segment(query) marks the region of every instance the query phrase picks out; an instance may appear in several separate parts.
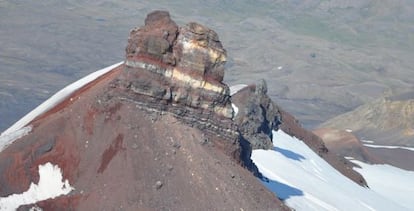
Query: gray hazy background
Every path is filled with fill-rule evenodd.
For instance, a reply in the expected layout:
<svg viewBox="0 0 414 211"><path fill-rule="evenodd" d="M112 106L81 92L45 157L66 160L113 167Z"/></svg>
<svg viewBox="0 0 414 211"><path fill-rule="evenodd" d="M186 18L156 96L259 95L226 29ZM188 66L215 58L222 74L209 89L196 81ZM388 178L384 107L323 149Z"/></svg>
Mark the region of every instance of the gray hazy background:
<svg viewBox="0 0 414 211"><path fill-rule="evenodd" d="M241 83L252 83L261 78L267 79L270 96L286 110L292 113L309 129L333 117L353 109L362 104L370 102L387 93L398 93L411 90L414 78L414 0L267 0L251 1L247 0L169 1L82 1L51 1L0 0L0 131L2 131L64 86L92 72L122 60L129 32L133 27L143 25L146 14L155 9L168 10L175 21L179 24L195 21L215 29L228 53L228 61L225 80L229 85Z"/></svg>

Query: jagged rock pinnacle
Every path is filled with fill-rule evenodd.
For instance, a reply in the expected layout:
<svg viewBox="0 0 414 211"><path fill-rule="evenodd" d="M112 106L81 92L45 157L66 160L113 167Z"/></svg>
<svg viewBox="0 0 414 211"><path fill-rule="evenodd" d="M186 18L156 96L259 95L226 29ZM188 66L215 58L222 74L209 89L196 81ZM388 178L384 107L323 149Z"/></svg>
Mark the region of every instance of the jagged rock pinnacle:
<svg viewBox="0 0 414 211"><path fill-rule="evenodd" d="M182 27L178 27L176 23L170 19L169 13L164 11L154 11L148 15L145 21L145 26L133 29L128 40L128 45L126 48L126 71L130 71L130 77L125 81L128 91L149 96L172 103L212 111L220 116L228 118L232 118L233 112L229 98L229 90L228 86L222 83L224 75L224 65L226 61L226 52L219 41L218 36L214 31L200 24L192 22ZM145 75L148 77L141 77Z"/></svg>

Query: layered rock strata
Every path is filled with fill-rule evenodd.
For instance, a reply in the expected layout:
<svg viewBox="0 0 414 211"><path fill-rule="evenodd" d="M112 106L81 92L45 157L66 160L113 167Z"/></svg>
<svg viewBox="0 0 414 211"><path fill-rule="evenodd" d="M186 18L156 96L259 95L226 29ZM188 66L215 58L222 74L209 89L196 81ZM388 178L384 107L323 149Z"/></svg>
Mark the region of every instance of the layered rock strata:
<svg viewBox="0 0 414 211"><path fill-rule="evenodd" d="M164 11L156 11L149 14L146 19L143 27L133 29L130 33L126 50L126 56L124 72L113 84L114 90L112 95L121 99L135 102L140 108L152 111L171 112L187 123L212 133L228 137L235 141L237 137L236 127L231 120L233 116L228 86L222 82L224 75L224 65L226 61L226 52L214 31L197 23L190 23L182 27L178 26L170 17L169 13Z"/></svg>
<svg viewBox="0 0 414 211"><path fill-rule="evenodd" d="M132 30L128 41L125 63L117 67L69 95L61 102L29 123L33 129L29 134L18 139L0 153L0 199L26 191L32 183L39 183L38 167L42 164L49 162L61 169L63 178L68 180L74 188L69 194L37 202L30 205L26 202L21 203L20 209L71 210L234 210L289 210L276 196L264 187L251 173L238 164L242 164L257 175L261 176L250 158L252 149L272 149L272 131L281 127L290 134L302 139L325 159L332 160L336 168L346 168L342 173L363 184L360 177L333 157L317 137L299 126L296 120L276 106L267 95L267 87L264 81L247 87L230 98L229 89L223 82L226 54L215 32L197 23L190 23L182 27L177 26L167 12L155 11L146 17L145 26ZM238 108L237 115L231 106L233 102Z"/></svg>
<svg viewBox="0 0 414 211"><path fill-rule="evenodd" d="M131 31L126 50L126 72L131 75L127 79L128 87L134 93L146 95L175 104L210 110L226 118L231 118L233 113L229 99L229 90L228 86L222 83L224 75L224 65L226 61L226 53L221 44L216 33L208 28L197 23L190 23L183 27L179 27L170 18L167 12L156 11L148 15L144 27L138 28ZM138 77L144 73L147 77Z"/></svg>

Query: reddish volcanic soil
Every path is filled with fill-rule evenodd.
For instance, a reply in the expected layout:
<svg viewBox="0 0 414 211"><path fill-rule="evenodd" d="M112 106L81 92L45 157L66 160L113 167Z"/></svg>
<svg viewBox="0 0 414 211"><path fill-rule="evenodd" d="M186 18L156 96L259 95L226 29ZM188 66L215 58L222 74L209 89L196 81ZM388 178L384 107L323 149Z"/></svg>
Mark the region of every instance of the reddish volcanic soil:
<svg viewBox="0 0 414 211"><path fill-rule="evenodd" d="M20 193L28 189L30 183L38 181L38 166L47 162L57 165L62 169L64 179L68 179L75 190L68 195L40 202L36 205L47 210L256 210L287 210L274 194L268 191L252 173L243 168L221 146L223 141L229 141L219 137L204 134L200 130L184 124L169 113L151 112L141 110L132 102L109 97L105 93L111 86L109 82L119 75L123 67L122 66L77 92L50 112L38 118L33 122L34 128L30 134L18 140L0 153L0 196L3 197L13 193ZM24 210L32 206L23 206Z"/></svg>

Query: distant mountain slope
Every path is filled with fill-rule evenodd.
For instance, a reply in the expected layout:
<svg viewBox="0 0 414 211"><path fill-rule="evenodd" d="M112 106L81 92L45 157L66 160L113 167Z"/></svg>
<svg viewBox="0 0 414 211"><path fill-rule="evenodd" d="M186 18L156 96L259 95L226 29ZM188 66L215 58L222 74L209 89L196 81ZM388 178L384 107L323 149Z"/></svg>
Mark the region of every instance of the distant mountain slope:
<svg viewBox="0 0 414 211"><path fill-rule="evenodd" d="M414 164L411 162L414 158L414 101L412 92L404 92L401 94L395 94L389 97L383 97L372 102L363 105L350 112L340 115L320 125L316 132L319 135L329 143L331 138L335 143L332 143L331 148L342 150L342 155L354 157L363 161L363 154L367 153L381 163L385 162L403 169L414 170ZM357 156L351 151L352 146L348 143L344 143L337 137L325 137L324 131L333 131L338 130L344 133L351 133L356 136L359 145L365 145L361 148L364 153Z"/></svg>
<svg viewBox="0 0 414 211"><path fill-rule="evenodd" d="M329 150L339 156L344 157L352 157L358 160L362 161L366 163L380 163L380 160L376 157L369 153L368 149L363 144L356 136L349 132L342 130L327 128L322 128L312 131L317 135L323 140Z"/></svg>
<svg viewBox="0 0 414 211"><path fill-rule="evenodd" d="M68 1L32 1L23 3L11 0L2 0L0 4L0 42L2 46L0 53L0 132L65 85L95 70L123 59L123 41L118 37L124 37L137 19L143 19L147 13L156 8L169 9L179 23L184 23L189 19L207 24L218 32L223 43L229 52L225 81L230 84L248 84L261 78L266 78L273 82L268 84L270 96L300 120L306 128L313 128L324 121L380 97L385 90L410 88L413 83L412 67L414 66L414 39L412 31L414 20L414 0L386 0L382 1L370 0L310 0L302 1L280 0L263 0L255 2L247 0L232 1L228 0L217 1L185 0L175 2L165 1Z"/></svg>
<svg viewBox="0 0 414 211"><path fill-rule="evenodd" d="M412 147L414 146L414 99L407 99L408 94L410 93L397 96L381 98L372 102L363 105L350 112L338 116L320 125L319 127L330 127L344 130L349 129L351 130L363 139L371 140L378 144L407 146Z"/></svg>

